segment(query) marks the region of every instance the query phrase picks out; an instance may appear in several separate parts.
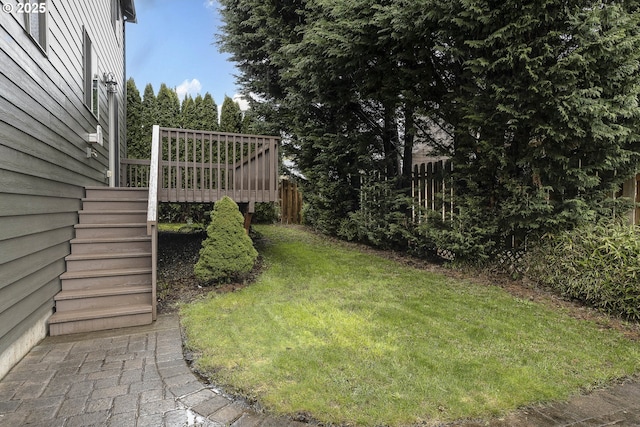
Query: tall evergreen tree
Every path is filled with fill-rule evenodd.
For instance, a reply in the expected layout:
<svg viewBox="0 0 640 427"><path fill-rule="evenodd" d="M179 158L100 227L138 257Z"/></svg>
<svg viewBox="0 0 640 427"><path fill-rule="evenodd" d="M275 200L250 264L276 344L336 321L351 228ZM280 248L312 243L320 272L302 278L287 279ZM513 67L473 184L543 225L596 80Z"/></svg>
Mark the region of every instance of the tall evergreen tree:
<svg viewBox="0 0 640 427"><path fill-rule="evenodd" d="M611 191L638 166L640 63L639 16L637 2L609 2L602 0L542 0L494 2L471 0L391 0L382 2L327 0L295 0L266 5L259 0L221 0L224 28L221 45L238 64L243 91L257 94L267 105L259 109L261 115L277 122L288 137L285 147L308 179L306 193L313 213L324 230L335 232L349 213L359 209L359 172L376 172L398 181L398 189L407 188L411 169L411 148L416 137L424 138L453 159L456 184L456 221L443 224L441 236L460 251L488 253L511 233L529 237L594 218L601 209L603 194ZM430 141L430 127L441 125L452 137L444 141Z"/></svg>
<svg viewBox="0 0 640 427"><path fill-rule="evenodd" d="M144 158L150 158L151 143L152 137L152 126L158 124L158 113L156 96L152 86L149 82L145 87L143 95L142 104L142 142L140 145L140 155ZM144 155L145 152L149 154Z"/></svg>
<svg viewBox="0 0 640 427"><path fill-rule="evenodd" d="M180 102L176 93L175 90L169 88L166 84L162 83L157 96L158 124L162 127L168 127L175 128L180 126Z"/></svg>
<svg viewBox="0 0 640 427"><path fill-rule="evenodd" d="M635 173L639 163L640 141L638 130L640 111L637 105L640 94L640 48L639 15L626 13L620 4L595 1L562 2L551 0L530 1L525 3L508 1L492 5L463 1L439 1L440 23L446 23L440 31L442 55L461 65L444 103L456 106L457 111L447 119L455 125L455 141L449 152L454 161L458 205L473 213L462 226L466 228L484 218L476 240L483 250L500 244L513 235L526 239L553 230L570 228L597 217L608 197L625 178ZM454 228L449 236L461 234Z"/></svg>
<svg viewBox="0 0 640 427"><path fill-rule="evenodd" d="M181 106L180 113L180 124L181 128L186 129L195 129L200 130L199 124L197 118L196 106L195 102L191 96L187 95L184 99Z"/></svg>
<svg viewBox="0 0 640 427"><path fill-rule="evenodd" d="M196 113L199 125L201 130L216 131L219 129L218 118L218 108L213 98L208 91L202 99L200 103L196 102Z"/></svg>
<svg viewBox="0 0 640 427"><path fill-rule="evenodd" d="M127 103L126 131L127 151L127 157L138 159L149 157L149 153L145 151L146 147L144 139L143 121L143 109L141 97L133 78L129 78L126 83Z"/></svg>
<svg viewBox="0 0 640 427"><path fill-rule="evenodd" d="M241 133L250 134L260 134L259 127L259 120L257 114L250 109L245 111L244 115L242 119L241 128Z"/></svg>
<svg viewBox="0 0 640 427"><path fill-rule="evenodd" d="M221 108L220 127L220 131L225 132L240 133L242 129L242 113L239 104L226 95Z"/></svg>

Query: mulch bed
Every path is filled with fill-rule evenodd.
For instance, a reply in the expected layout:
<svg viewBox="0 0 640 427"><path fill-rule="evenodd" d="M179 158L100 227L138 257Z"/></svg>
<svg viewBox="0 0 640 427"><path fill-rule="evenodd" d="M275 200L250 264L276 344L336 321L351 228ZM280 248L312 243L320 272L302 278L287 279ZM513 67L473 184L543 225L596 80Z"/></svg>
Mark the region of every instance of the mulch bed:
<svg viewBox="0 0 640 427"><path fill-rule="evenodd" d="M158 237L158 287L157 291L158 301L157 308L159 313L172 313L177 311L180 303L189 303L204 297L213 291L219 293L232 292L247 286L258 275L262 265L259 259L254 270L247 279L241 282L218 284L209 284L198 279L195 275L193 269L199 257L199 252L202 246L202 242L206 237L206 232L198 231L189 233L177 232L159 232Z"/></svg>

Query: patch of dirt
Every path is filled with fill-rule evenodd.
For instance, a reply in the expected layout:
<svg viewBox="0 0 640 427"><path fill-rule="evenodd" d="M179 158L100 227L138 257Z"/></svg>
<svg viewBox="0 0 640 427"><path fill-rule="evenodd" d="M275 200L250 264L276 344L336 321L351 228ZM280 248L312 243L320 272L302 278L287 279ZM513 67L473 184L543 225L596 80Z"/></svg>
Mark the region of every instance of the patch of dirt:
<svg viewBox="0 0 640 427"><path fill-rule="evenodd" d="M158 237L158 278L157 293L158 301L157 308L159 313L172 313L177 311L180 303L187 303L203 298L211 292L233 292L246 286L252 282L259 273L262 264L260 257L253 272L243 281L212 285L198 279L194 273L194 266L198 260L203 241L206 237L206 232L199 231L190 233L176 232L159 232Z"/></svg>

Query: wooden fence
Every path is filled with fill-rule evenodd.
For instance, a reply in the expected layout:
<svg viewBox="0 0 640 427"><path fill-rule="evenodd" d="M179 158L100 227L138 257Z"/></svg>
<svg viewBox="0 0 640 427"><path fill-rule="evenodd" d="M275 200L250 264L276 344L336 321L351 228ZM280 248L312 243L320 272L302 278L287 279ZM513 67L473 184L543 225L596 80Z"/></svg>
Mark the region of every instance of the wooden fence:
<svg viewBox="0 0 640 427"><path fill-rule="evenodd" d="M281 216L281 222L285 224L300 224L302 221L302 195L295 183L283 178L280 184Z"/></svg>
<svg viewBox="0 0 640 427"><path fill-rule="evenodd" d="M451 174L453 170L453 165L451 161L447 160L439 160L413 166L412 186L411 190L414 201L412 212L413 220L420 223L426 220L427 212L437 212L441 217L444 222L446 219L452 220L454 215L454 190Z"/></svg>

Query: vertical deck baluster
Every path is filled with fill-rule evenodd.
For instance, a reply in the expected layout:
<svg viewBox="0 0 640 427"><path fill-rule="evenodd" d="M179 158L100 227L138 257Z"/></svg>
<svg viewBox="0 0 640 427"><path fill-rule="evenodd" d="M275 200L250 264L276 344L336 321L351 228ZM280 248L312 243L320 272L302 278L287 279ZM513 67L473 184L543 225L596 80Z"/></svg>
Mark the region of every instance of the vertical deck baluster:
<svg viewBox="0 0 640 427"><path fill-rule="evenodd" d="M247 153L248 151L247 160L247 200L250 201L251 199L252 180L251 179L252 167L252 163L251 138L245 138L247 142Z"/></svg>
<svg viewBox="0 0 640 427"><path fill-rule="evenodd" d="M187 201L189 184L189 173L188 152L189 154L188 147L188 135L186 131L183 131L182 134L184 138L184 143L183 141L184 146L183 161L184 165L183 170L184 177L183 180L183 188L181 192L181 201L183 202Z"/></svg>
<svg viewBox="0 0 640 427"><path fill-rule="evenodd" d="M202 202L205 202L205 187L206 183L205 174L205 160L204 162L205 154L204 138L205 139L204 133L200 133L200 143L199 172L198 177L199 175L199 181L200 197Z"/></svg>
<svg viewBox="0 0 640 427"><path fill-rule="evenodd" d="M256 186L255 191L254 201L258 201L260 190L262 177L261 174L261 167L260 155L261 149L260 138L256 137L254 138L256 147L254 161L256 165L256 177L255 182Z"/></svg>
<svg viewBox="0 0 640 427"><path fill-rule="evenodd" d="M225 187L224 187L226 196L227 195L229 195L229 142L228 135L225 135Z"/></svg>
<svg viewBox="0 0 640 427"><path fill-rule="evenodd" d="M192 198L191 200L197 201L196 195L197 183L197 165L196 161L197 161L196 157L197 153L196 148L196 144L197 138L195 130L193 133L192 148L192 180L191 184Z"/></svg>
<svg viewBox="0 0 640 427"><path fill-rule="evenodd" d="M176 137L175 145L176 144L175 160L176 164L176 170L175 199L174 201L178 202L178 194L179 190L182 186L182 169L180 163L180 146L179 133L176 129L175 133Z"/></svg>
<svg viewBox="0 0 640 427"><path fill-rule="evenodd" d="M233 199L237 201L238 199L236 191L237 191L236 178L236 169L235 165L237 152L236 149L237 142L237 138L234 134L233 139L233 154L232 161L228 163L233 166L232 167L232 172L233 194Z"/></svg>
<svg viewBox="0 0 640 427"><path fill-rule="evenodd" d="M257 157L258 151L257 138L250 137L253 142L254 148L252 157L253 169L254 176L253 191L250 197L251 201L255 201L258 189L258 166Z"/></svg>
<svg viewBox="0 0 640 427"><path fill-rule="evenodd" d="M216 139L217 143L217 172L216 193L216 199L217 201L220 197L221 177L221 156L220 149L221 151L220 140L220 135L217 135Z"/></svg>
<svg viewBox="0 0 640 427"><path fill-rule="evenodd" d="M240 166L240 197L244 197L245 188L244 187L244 145L245 143L243 137L240 141L240 163L237 164Z"/></svg>
<svg viewBox="0 0 640 427"><path fill-rule="evenodd" d="M162 136L167 138L167 179L166 183L167 193L167 199L172 186L173 175L172 172L173 165L172 164L172 140L170 135L163 130ZM161 180L159 185L164 186L164 180ZM161 157L160 161L161 165L163 163L163 159Z"/></svg>
<svg viewBox="0 0 640 427"><path fill-rule="evenodd" d="M272 138L272 143L273 153L272 158L273 172L272 176L273 180L273 187L272 200L277 200L277 190L279 175L279 149L277 139Z"/></svg>
<svg viewBox="0 0 640 427"><path fill-rule="evenodd" d="M213 150L213 144L212 135L210 132L208 143L209 152L208 163L209 174L208 181L208 197L207 202L211 202L212 198L213 182L213 156L212 158Z"/></svg>

